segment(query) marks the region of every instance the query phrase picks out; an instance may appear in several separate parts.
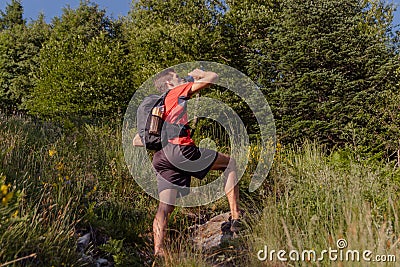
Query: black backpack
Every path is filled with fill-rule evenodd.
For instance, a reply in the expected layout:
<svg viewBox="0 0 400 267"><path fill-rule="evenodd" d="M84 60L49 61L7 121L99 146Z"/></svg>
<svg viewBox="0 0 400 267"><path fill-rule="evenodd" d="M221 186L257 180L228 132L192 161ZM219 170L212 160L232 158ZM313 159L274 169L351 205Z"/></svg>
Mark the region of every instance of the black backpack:
<svg viewBox="0 0 400 267"><path fill-rule="evenodd" d="M157 106L162 107L164 104L166 95L168 94L168 91L161 95L150 95L144 98L143 102L139 106L137 112L137 125L138 133L144 145L147 149L159 151L162 147L162 143L161 135L150 134L149 131L152 114L152 109Z"/></svg>
<svg viewBox="0 0 400 267"><path fill-rule="evenodd" d="M184 125L176 123L169 123L162 120L161 129L165 130L164 134L160 135L152 134L149 132L151 119L152 115L152 109L155 107L164 107L165 99L169 91L168 91L161 95L150 95L144 98L142 102L139 106L137 112L137 125L138 133L145 147L150 150L155 150L157 151L163 149L163 144L167 144L168 141L164 139L170 139L176 137L180 137L187 136L187 129L191 129L188 125ZM182 112L177 118L176 121L179 121L183 116L186 112ZM163 124L166 124L164 128L163 129Z"/></svg>

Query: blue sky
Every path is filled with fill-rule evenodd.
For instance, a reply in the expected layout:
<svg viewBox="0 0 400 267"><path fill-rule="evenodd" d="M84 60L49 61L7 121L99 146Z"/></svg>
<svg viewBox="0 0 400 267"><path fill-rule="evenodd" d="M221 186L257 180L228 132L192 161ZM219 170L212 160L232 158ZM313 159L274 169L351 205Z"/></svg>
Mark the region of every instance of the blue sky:
<svg viewBox="0 0 400 267"><path fill-rule="evenodd" d="M28 22L32 19L36 19L40 12L44 13L47 22L50 22L53 17L62 15L62 9L68 5L72 8L78 8L80 1L78 0L22 0L22 4L24 8L24 17ZM120 16L124 16L128 14L132 0L92 0L99 5L101 9L105 9L108 15L117 18ZM6 4L11 2L11 0L0 0L0 9L4 11Z"/></svg>
<svg viewBox="0 0 400 267"><path fill-rule="evenodd" d="M36 19L39 13L42 12L45 14L46 21L50 22L53 17L62 15L62 8L68 5L72 8L75 8L79 6L79 0L21 0L24 7L24 16L28 22L32 19ZM93 0L93 2L96 2L101 8L106 10L107 14L115 18L127 15L131 5L132 0ZM388 0L388 2L392 2L399 6L398 10L395 12L394 25L400 24L400 0L394 0L392 1ZM11 0L0 0L0 9L4 10L7 3L11 2Z"/></svg>
<svg viewBox="0 0 400 267"><path fill-rule="evenodd" d="M391 2L394 3L397 7L397 9L394 15L394 18L393 25L399 25L400 23L400 0L396 0ZM399 26L396 28L400 30L400 26Z"/></svg>

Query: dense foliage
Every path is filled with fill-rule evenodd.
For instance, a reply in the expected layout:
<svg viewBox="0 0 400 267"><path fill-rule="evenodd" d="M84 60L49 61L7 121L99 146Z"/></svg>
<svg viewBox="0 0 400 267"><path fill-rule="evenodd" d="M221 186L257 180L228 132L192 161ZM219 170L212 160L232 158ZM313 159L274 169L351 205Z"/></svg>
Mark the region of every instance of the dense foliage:
<svg viewBox="0 0 400 267"><path fill-rule="evenodd" d="M111 18L93 2L83 0L77 9L65 8L61 16L53 18L48 25L42 15L28 24L24 19L21 1L12 0L0 15L0 104L4 112L25 112L37 117L76 124L102 119L117 119L121 117L132 94L145 80L163 68L189 61L205 60L223 63L236 68L249 76L262 88L275 116L279 140L284 143L301 142L305 136L333 146L351 145L363 152L388 158L398 150L400 129L399 116L399 78L400 70L398 49L399 41L392 24L393 6L381 1L278 0L260 1L255 0L237 1L134 1L128 16L116 19ZM231 105L243 119L250 131L257 131L256 123L244 104L232 94L223 94L223 100ZM210 97L220 96L211 90Z"/></svg>
<svg viewBox="0 0 400 267"><path fill-rule="evenodd" d="M141 84L160 70L178 63L206 60L226 64L248 75L261 89L273 110L278 138L273 165L263 185L256 192L248 193L249 184L262 152L256 141L248 147L248 167L240 181L241 204L247 215L245 222L248 227L242 237L217 250L197 251L191 244L189 230L196 224L229 209L225 197L202 207L175 209L169 221L167 266L281 266L282 262L260 262L255 255L263 247L291 250L336 248L336 240L346 238L350 249L367 249L383 255L399 255L400 145L400 81L399 34L392 24L393 6L381 0L262 0L224 1L136 0L127 17L111 18L94 2L83 0L77 9L65 8L62 15L47 22L43 15L29 22L23 19L22 0L10 0L4 11L0 11L0 265L33 266L100 266L104 260L114 266L151 266L153 250L151 223L158 203L143 191L131 176L123 156L121 118L132 95ZM258 129L253 115L246 104L228 90L214 86L201 93L227 103L238 113L252 137L257 137ZM221 128L207 120L199 120L195 137L213 137L220 151L229 152L228 139ZM78 247L78 239L90 234L86 247ZM351 262L352 266L365 266L364 262ZM289 262L295 267L310 263ZM210 172L209 177L212 181L218 173ZM321 265L330 265L326 258ZM136 175L147 177L144 171Z"/></svg>

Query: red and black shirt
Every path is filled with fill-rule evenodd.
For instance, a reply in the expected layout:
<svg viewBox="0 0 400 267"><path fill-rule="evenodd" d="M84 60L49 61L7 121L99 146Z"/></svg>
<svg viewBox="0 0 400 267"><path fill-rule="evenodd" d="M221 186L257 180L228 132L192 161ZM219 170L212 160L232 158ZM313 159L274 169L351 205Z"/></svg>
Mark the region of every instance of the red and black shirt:
<svg viewBox="0 0 400 267"><path fill-rule="evenodd" d="M165 99L165 108L164 115L163 119L170 123L184 125L188 125L187 106L187 100L191 99L188 94L193 84L194 83L190 82L178 86L170 90L167 95ZM171 144L186 145L195 145L194 141L190 136L190 128L186 128L187 135L173 138L168 140Z"/></svg>

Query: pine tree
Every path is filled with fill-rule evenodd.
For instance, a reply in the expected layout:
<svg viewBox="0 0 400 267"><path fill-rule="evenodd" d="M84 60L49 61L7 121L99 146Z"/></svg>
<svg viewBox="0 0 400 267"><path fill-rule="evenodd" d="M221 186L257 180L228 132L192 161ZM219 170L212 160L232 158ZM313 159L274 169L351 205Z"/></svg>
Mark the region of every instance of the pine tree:
<svg viewBox="0 0 400 267"><path fill-rule="evenodd" d="M0 10L0 30L10 29L17 25L24 25L27 23L26 22L23 18L23 7L20 0L12 0L10 4L7 4L7 5L4 12Z"/></svg>
<svg viewBox="0 0 400 267"><path fill-rule="evenodd" d="M49 27L44 21L43 15L35 21L27 25L22 18L23 10L19 1L12 1L12 4L8 5L5 13L1 11L1 15L0 48L0 104L3 111L13 112L23 109L23 103L29 95L33 85L33 78L37 64L36 59L40 50L48 35Z"/></svg>
<svg viewBox="0 0 400 267"><path fill-rule="evenodd" d="M257 47L257 55L249 64L253 75L263 86L273 108L279 136L285 142L299 141L303 138L310 138L331 144L341 145L350 141L349 134L355 129L367 129L370 109L379 92L383 90L391 74L381 75L387 71L394 71L390 64L394 51L389 45L388 31L390 22L390 8L383 4L375 5L366 2L344 0L334 1L323 0L311 1L288 0L282 2L275 20L266 30L263 39L270 45L263 47Z"/></svg>

